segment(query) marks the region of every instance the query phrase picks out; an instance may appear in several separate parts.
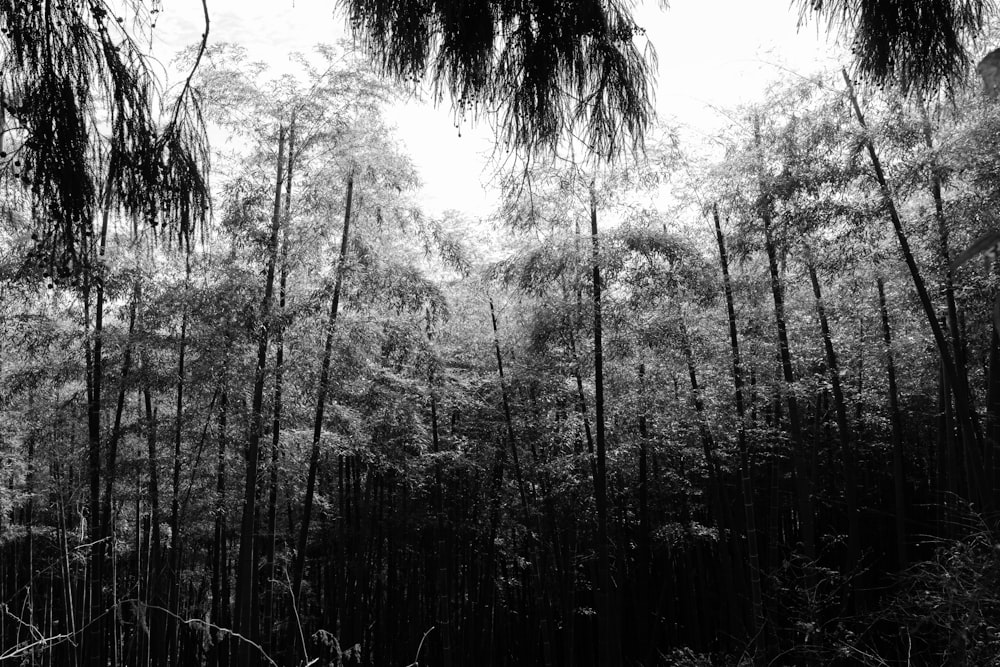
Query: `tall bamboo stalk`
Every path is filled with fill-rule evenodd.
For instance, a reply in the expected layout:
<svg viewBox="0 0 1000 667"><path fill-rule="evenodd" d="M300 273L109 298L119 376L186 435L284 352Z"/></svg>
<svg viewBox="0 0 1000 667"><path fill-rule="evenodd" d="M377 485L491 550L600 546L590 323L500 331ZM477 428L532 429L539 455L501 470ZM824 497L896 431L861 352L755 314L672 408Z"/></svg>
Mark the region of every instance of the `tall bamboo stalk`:
<svg viewBox="0 0 1000 667"><path fill-rule="evenodd" d="M310 524L320 452L320 442L330 378L330 368L335 330L339 308L342 284L347 258L354 187L354 174L353 169L348 176L346 187L344 220L334 286L326 328L326 335L320 373L313 426L313 433L306 491L303 503L303 512L294 568L292 589L294 598L299 599L305 564L309 524Z"/></svg>
<svg viewBox="0 0 1000 667"><path fill-rule="evenodd" d="M854 573L860 561L860 520L858 502L858 488L856 458L854 450L855 443L847 414L846 402L841 384L839 360L833 345L832 336L817 274L811 254L807 249L806 264L815 299L815 304L819 318L824 347L835 407L835 415L841 443L845 501L848 520L848 550L846 568L848 574Z"/></svg>
<svg viewBox="0 0 1000 667"><path fill-rule="evenodd" d="M256 642L259 633L257 626L258 600L256 581L255 528L257 520L257 490L260 444L263 428L263 394L266 372L267 355L272 324L272 307L279 234L281 226L281 196L285 165L286 127L281 123L279 130L273 212L267 252L267 263L259 326L257 355L250 421L249 441L246 450L246 471L237 564L234 629L251 642ZM238 664L255 667L259 660L258 653L246 642L238 642L234 655Z"/></svg>
<svg viewBox="0 0 1000 667"><path fill-rule="evenodd" d="M969 485L970 500L984 508L991 506L991 500L981 480L982 462L982 434L974 418L970 395L966 386L961 383L955 362L950 352L947 341L913 254L879 157L871 137L866 135L864 142L902 254L939 352L945 380L954 398L954 405L964 447L963 455L969 459L968 470L970 474ZM848 97L860 127L867 133L868 127L857 99L853 84L845 69L841 72L846 85Z"/></svg>
<svg viewBox="0 0 1000 667"><path fill-rule="evenodd" d="M713 206L712 212L720 260L720 266L723 278L723 289L727 312L735 403L738 421L737 439L740 461L741 488L743 499L752 608L752 629L756 633L763 625L763 609L756 525L756 517L750 465L749 448L747 434L747 419L743 387L744 381L731 277L730 276L728 255L717 206Z"/></svg>
<svg viewBox="0 0 1000 667"><path fill-rule="evenodd" d="M293 172L295 164L295 115L293 111L288 133L288 149L285 185L284 212L280 259L280 272L278 292L278 323L275 328L275 343L276 347L273 398L267 508L267 525L263 538L263 554L265 566L262 583L265 591L264 611L265 647L270 650L275 644L273 633L275 606L274 598L278 479L278 463L282 422L285 356L284 339L287 283L289 268L289 229L291 221L291 203Z"/></svg>
<svg viewBox="0 0 1000 667"><path fill-rule="evenodd" d="M888 388L888 401L889 405L893 452L893 478L895 513L895 521L898 568L900 572L908 566L907 543L907 516L905 477L905 460L903 447L902 422L898 401L898 392L890 327L884 289L884 280L877 276L878 299L883 338Z"/></svg>
<svg viewBox="0 0 1000 667"><path fill-rule="evenodd" d="M598 226L596 186L592 180L589 191L592 259L592 288L594 339L594 367L595 389L594 407L596 428L595 439L596 450L595 501L597 516L598 585L597 589L598 609L598 658L602 667L616 667L621 664L620 630L611 569L610 542L608 527L606 429L603 356L602 284L600 266L600 244Z"/></svg>
<svg viewBox="0 0 1000 667"><path fill-rule="evenodd" d="M795 477L796 495L799 513L800 535L804 552L809 561L814 561L816 554L815 514L813 496L813 480L807 457L798 400L795 391L795 375L792 363L789 340L786 327L784 289L778 267L777 250L774 238L770 195L760 183L760 195L759 214L762 221L774 309L774 319L779 346L779 356L784 384L785 402L787 406ZM755 145L760 146L760 117L755 117Z"/></svg>

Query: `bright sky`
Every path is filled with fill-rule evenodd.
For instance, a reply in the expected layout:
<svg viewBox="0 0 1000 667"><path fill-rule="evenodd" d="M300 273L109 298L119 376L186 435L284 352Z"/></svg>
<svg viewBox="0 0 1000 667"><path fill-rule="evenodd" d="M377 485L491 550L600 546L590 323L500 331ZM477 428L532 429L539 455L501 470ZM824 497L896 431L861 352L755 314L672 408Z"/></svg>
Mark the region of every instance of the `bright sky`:
<svg viewBox="0 0 1000 667"><path fill-rule="evenodd" d="M681 124L696 133L709 134L727 121L720 111L759 99L768 82L838 64L832 58L838 49L818 31L815 22L797 30L797 9L789 7L789 0L671 0L669 10L662 11L655 0L646 0L636 8L637 22L645 28L659 60L656 94L658 116L672 125ZM492 135L486 122L475 128L456 129L447 103L437 108L414 100L397 106L390 114L425 183L419 197L426 211L435 214L452 207L473 216L488 215L491 204L487 158L492 148ZM210 42L236 42L247 48L252 59L268 62L276 73L288 67L289 52L309 52L317 42L334 42L345 35L343 18L334 14L335 0L208 0L211 21ZM198 41L204 28L200 0L166 0L158 19L153 54L166 63L178 49Z"/></svg>

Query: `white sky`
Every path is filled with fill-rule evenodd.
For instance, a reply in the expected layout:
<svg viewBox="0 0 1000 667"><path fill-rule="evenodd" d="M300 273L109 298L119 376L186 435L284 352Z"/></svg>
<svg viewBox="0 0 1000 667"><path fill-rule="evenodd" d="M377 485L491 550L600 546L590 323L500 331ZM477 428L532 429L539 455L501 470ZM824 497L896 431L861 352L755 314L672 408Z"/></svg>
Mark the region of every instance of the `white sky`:
<svg viewBox="0 0 1000 667"><path fill-rule="evenodd" d="M671 0L669 10L662 11L655 0L647 0L636 8L637 23L645 28L659 59L656 98L657 114L667 123L684 125L696 133L709 134L727 121L719 111L759 99L769 82L837 64L832 58L838 49L818 31L815 22L797 30L797 9L789 7L790 0ZM389 112L425 183L419 199L429 214L453 207L473 216L487 215L491 204L487 158L493 146L489 126L482 122L475 128L462 127L461 137L446 103L438 108L412 100ZM277 73L287 67L289 52L309 52L317 42L334 42L345 35L343 17L334 16L335 0L208 0L211 21L210 42L236 42L248 49L251 59L267 62ZM178 49L198 41L203 30L201 0L166 0L158 19L152 54L167 63Z"/></svg>

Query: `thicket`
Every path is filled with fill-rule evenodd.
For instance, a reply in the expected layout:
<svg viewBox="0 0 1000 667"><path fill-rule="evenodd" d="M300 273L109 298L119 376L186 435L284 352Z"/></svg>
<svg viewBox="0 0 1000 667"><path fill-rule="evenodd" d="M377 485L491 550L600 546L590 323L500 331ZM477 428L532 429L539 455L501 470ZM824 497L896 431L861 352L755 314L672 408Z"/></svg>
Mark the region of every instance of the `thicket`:
<svg viewBox="0 0 1000 667"><path fill-rule="evenodd" d="M2 198L0 372L0 660L23 665L320 664L408 665L990 664L1000 659L996 628L1000 563L995 520L1000 428L1000 356L992 260L1000 186L1000 112L974 94L939 103L857 93L839 73L775 87L757 106L737 110L715 156L661 127L644 160L608 166L536 163L507 183L492 224L423 214L413 196L418 177L379 114L395 91L348 58L328 50L296 80L267 81L234 46L211 50L195 81L207 122L235 139L214 157L214 224L153 225L108 196L81 226L78 272L70 272L24 221L46 214L9 188ZM17 128L6 131L2 179L17 179Z"/></svg>

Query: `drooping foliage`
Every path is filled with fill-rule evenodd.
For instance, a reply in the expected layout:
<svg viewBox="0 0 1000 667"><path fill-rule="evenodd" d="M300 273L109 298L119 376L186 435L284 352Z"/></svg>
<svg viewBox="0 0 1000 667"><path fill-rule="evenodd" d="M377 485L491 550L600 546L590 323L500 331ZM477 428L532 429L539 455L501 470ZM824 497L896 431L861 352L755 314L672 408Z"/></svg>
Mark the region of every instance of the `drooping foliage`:
<svg viewBox="0 0 1000 667"><path fill-rule="evenodd" d="M361 0L344 0L352 28L364 46L376 56L385 71L400 78L419 78L428 73L438 93L449 93L459 115L496 112L501 144L522 150L555 149L572 136L582 140L590 150L601 157L613 157L623 150L640 146L653 115L651 74L655 61L650 50L644 55L637 45L643 31L632 19L629 3L618 0L533 0L527 3L504 0L445 0L441 2Z"/></svg>
<svg viewBox="0 0 1000 667"><path fill-rule="evenodd" d="M161 226L177 237L189 235L196 223L204 220L208 206L207 170L208 146L195 93L188 85L166 106L138 37L160 9L142 2L126 3L117 16L109 5L81 1L5 0L0 5L0 105L0 171L8 181L24 187L34 210L31 227L35 244L32 259L58 277L77 276L82 269L81 248L98 213L119 208L129 217L151 227Z"/></svg>
<svg viewBox="0 0 1000 667"><path fill-rule="evenodd" d="M862 78L876 85L899 84L904 91L931 92L943 84L948 87L954 86L967 74L972 58L971 42L981 33L987 20L996 8L993 0L798 0L803 20L812 14L836 31L846 31L857 72Z"/></svg>

